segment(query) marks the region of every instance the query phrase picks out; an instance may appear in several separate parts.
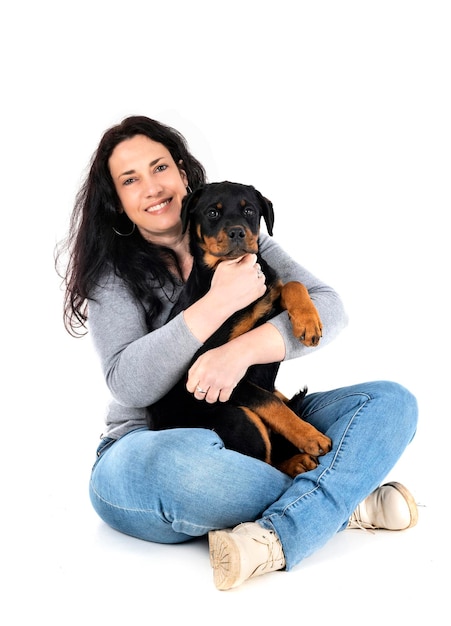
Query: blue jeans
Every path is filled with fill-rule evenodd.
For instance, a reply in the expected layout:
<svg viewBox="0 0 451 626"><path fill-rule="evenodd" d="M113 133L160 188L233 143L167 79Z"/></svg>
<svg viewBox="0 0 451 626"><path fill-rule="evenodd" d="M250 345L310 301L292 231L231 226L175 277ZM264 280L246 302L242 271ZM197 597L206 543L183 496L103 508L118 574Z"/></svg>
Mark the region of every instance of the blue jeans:
<svg viewBox="0 0 451 626"><path fill-rule="evenodd" d="M380 381L306 395L296 412L332 439L333 449L321 458L317 468L292 479L266 463L224 448L222 441L213 431L201 429L177 429L160 431L134 430L117 441L102 440L90 482L90 497L95 510L106 523L119 531L145 540L162 543L178 543L203 535L214 529L232 527L242 522L253 521L276 532L282 543L288 570L321 547L338 531L346 528L348 520L357 505L379 485L393 467L415 434L418 415L417 402L410 392L396 383Z"/></svg>

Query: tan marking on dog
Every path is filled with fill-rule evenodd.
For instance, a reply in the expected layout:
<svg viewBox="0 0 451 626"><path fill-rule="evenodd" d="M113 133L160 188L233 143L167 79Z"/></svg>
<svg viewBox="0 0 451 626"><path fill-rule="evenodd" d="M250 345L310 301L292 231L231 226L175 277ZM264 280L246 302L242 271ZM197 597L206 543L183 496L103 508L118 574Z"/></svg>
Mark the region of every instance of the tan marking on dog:
<svg viewBox="0 0 451 626"><path fill-rule="evenodd" d="M229 259L240 256L246 253L258 253L258 236L254 235L249 229L245 229L245 236L241 241L241 249L237 251L230 246L230 240L226 230L221 230L216 236L199 235L201 242L201 246L209 253L216 256Z"/></svg>
<svg viewBox="0 0 451 626"><path fill-rule="evenodd" d="M248 404L251 408L271 430L283 436L301 451L316 457L324 454L330 451L331 447L331 442L330 438L320 432L313 426L303 420L298 416L281 400L276 395L272 395L265 404Z"/></svg>
<svg viewBox="0 0 451 626"><path fill-rule="evenodd" d="M262 299L258 300L245 317L236 324L229 338L229 341L251 330L261 318L267 314L271 309L274 302L279 296L281 283L272 287Z"/></svg>
<svg viewBox="0 0 451 626"><path fill-rule="evenodd" d="M289 402L289 398L284 395L283 393L276 389L275 389L273 393L277 397L282 401L285 403L287 403Z"/></svg>
<svg viewBox="0 0 451 626"><path fill-rule="evenodd" d="M241 406L240 408L242 409L249 419L257 428L263 440L266 449L265 458L264 460L269 464L271 463L271 444L269 436L268 430L258 415L247 407Z"/></svg>

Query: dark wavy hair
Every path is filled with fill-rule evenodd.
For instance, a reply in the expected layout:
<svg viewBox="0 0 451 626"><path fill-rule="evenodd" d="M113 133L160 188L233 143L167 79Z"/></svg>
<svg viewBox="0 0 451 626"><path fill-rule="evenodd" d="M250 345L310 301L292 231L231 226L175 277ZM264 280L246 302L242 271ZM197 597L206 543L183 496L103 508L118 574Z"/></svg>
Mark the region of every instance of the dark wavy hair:
<svg viewBox="0 0 451 626"><path fill-rule="evenodd" d="M146 241L136 228L129 236L118 236L113 229L125 234L131 232L132 224L125 215L119 212L120 204L110 172L108 162L115 147L120 143L137 135L144 135L166 147L179 168L185 171L189 186L193 189L206 182L206 174L203 166L189 151L187 142L181 133L166 125L144 116L131 116L106 131L101 139L97 149L92 157L87 175L77 194L70 220L68 235L55 249L55 266L65 285L64 312L64 326L71 336L83 336L87 331L87 305L94 289L106 271L113 271L124 280L130 290L143 304L149 329L161 309L161 303L153 294L149 284L154 280L160 285L175 285L175 277L168 269L168 259L171 258L179 267L173 251ZM67 253L65 268L61 271L62 259Z"/></svg>

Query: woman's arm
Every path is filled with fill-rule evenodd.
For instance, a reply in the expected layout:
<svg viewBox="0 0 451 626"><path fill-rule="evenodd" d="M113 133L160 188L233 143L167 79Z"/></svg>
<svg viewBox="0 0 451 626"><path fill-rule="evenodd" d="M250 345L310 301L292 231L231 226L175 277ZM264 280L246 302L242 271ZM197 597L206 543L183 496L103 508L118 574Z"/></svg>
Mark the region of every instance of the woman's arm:
<svg viewBox="0 0 451 626"><path fill-rule="evenodd" d="M162 290L155 292L165 306L159 320L161 327L148 333L143 307L131 294L123 282L112 273L96 291L89 303L88 318L90 333L100 358L107 385L115 400L120 404L131 407L144 407L153 403L166 393L186 371L195 353L206 339L235 311L245 307L265 292L264 280L258 280L255 266L256 255L248 255L240 260L222 262L215 273L210 290L206 295L169 322L165 323L173 304Z"/></svg>
<svg viewBox="0 0 451 626"><path fill-rule="evenodd" d="M245 263L229 262L221 263L215 274L211 289L205 297L165 324L171 305L163 291L159 294L165 306L160 319L161 327L149 333L147 329L143 307L132 295L120 279L112 275L97 290L89 304L89 327L94 344L99 355L107 384L115 400L120 404L132 407L146 407L166 393L188 368L193 356L208 336L212 334L230 314L261 296L264 290L263 281L256 280L255 255L249 255ZM249 365L298 357L311 351L293 337L288 315L282 313L265 325L201 357L206 370L208 362L209 377L214 377L219 390L224 388L220 399L225 399L237 381L241 379ZM283 281L298 280L305 284L320 314L323 324L323 336L320 347L332 340L345 325L346 319L341 301L335 291L317 279L294 261L269 236L262 236L262 255L276 269ZM194 382L191 375L189 385L197 385L200 379Z"/></svg>
<svg viewBox="0 0 451 626"><path fill-rule="evenodd" d="M263 257L275 270L284 283L293 280L301 282L306 288L319 313L323 327L323 332L320 344L313 349L317 350L331 342L346 327L348 320L341 298L333 288L317 278L289 256L277 242L264 233L261 238L261 245L260 249ZM312 348L306 347L293 336L290 320L287 313L283 312L269 322L274 325L282 335L285 345L285 360L296 358L311 353Z"/></svg>
<svg viewBox="0 0 451 626"><path fill-rule="evenodd" d="M275 362L299 357L309 353L313 349L303 345L293 334L291 324L287 313L283 312L267 323L233 340L225 345L207 352L200 356L190 369L186 388L193 393L197 385L208 392L205 398L208 402L227 401L236 385L251 365ZM319 347L323 346L332 341L346 325L347 319L341 299L333 289L315 277L292 259L275 241L263 234L260 250L264 258L276 271L283 282L297 280L305 285L320 315L323 326L323 334Z"/></svg>
<svg viewBox="0 0 451 626"><path fill-rule="evenodd" d="M262 296L266 289L264 280L258 278L256 264L257 258L255 254L248 254L241 258L219 263L213 276L210 289L206 295L184 311L184 318L192 333L203 342L209 337L235 312L242 309Z"/></svg>
<svg viewBox="0 0 451 626"><path fill-rule="evenodd" d="M224 402L228 400L233 390L251 365L271 363L284 360L285 345L282 335L274 325L266 323L236 338L220 347L209 350L200 356L189 370L186 388L193 393L198 385L207 392L204 399L211 403L218 401Z"/></svg>
<svg viewBox="0 0 451 626"><path fill-rule="evenodd" d="M191 333L184 320L183 315L179 315L163 326L172 305L163 294L165 308L161 315L161 327L149 333L146 324L144 308L117 276L109 275L107 280L93 294L88 306L88 319L89 331L95 348L99 356L106 383L114 399L120 404L130 407L144 407L153 403L172 387L175 382L186 370L194 354L203 343Z"/></svg>

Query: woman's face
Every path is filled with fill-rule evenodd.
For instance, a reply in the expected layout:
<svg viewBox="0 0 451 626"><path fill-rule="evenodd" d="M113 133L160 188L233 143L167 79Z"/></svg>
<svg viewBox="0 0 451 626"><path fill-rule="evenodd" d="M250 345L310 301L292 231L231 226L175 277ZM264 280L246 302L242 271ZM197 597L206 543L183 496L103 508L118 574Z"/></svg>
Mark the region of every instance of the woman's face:
<svg viewBox="0 0 451 626"><path fill-rule="evenodd" d="M151 241L158 242L168 236L180 233L181 225L180 216L182 200L187 193L186 188L188 182L185 172L178 167L167 148L162 144L154 141L143 135L137 135L118 144L113 151L109 160L109 169L123 210L145 238Z"/></svg>

